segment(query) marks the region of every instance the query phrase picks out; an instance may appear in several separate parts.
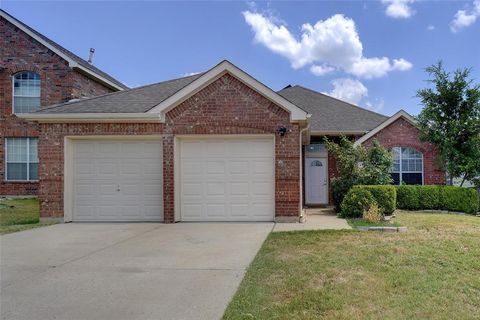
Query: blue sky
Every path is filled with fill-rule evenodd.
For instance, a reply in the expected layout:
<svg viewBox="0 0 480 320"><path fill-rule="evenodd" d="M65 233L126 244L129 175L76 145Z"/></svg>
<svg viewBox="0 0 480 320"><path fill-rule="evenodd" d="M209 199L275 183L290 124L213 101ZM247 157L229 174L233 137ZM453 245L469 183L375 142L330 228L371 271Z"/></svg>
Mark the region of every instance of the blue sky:
<svg viewBox="0 0 480 320"><path fill-rule="evenodd" d="M472 76L480 83L480 0L460 1L434 1L396 0L370 1L250 2L125 2L74 1L32 2L0 0L0 7L83 58L87 58L90 46L95 48L94 64L131 87L157 82L208 69L223 59L228 59L273 89L278 90L289 84L298 84L345 99L388 115L402 108L415 115L421 108L415 95L416 90L427 86L424 68L441 59L449 70L461 67L473 67Z"/></svg>

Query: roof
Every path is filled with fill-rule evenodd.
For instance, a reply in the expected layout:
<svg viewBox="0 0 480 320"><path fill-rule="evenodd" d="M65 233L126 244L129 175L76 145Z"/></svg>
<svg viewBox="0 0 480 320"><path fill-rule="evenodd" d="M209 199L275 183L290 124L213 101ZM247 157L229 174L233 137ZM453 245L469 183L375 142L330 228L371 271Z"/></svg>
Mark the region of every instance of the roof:
<svg viewBox="0 0 480 320"><path fill-rule="evenodd" d="M203 74L196 74L196 75L170 80L113 93L103 95L90 98L77 100L59 104L44 108L34 113L35 114L81 113L145 113L189 84L200 77Z"/></svg>
<svg viewBox="0 0 480 320"><path fill-rule="evenodd" d="M84 73L93 78L114 89L119 90L129 89L128 87L108 74L104 72L55 42L40 33L14 17L9 14L0 8L0 16L4 18L8 21L51 50L60 56L68 62L70 67Z"/></svg>
<svg viewBox="0 0 480 320"><path fill-rule="evenodd" d="M293 86L289 86L277 92L287 99L312 115L310 119L310 125L312 135L319 134L362 134L373 129L386 120L387 116L371 111L362 108L344 101L329 96L301 86L297 85Z"/></svg>
<svg viewBox="0 0 480 320"><path fill-rule="evenodd" d="M53 121L76 120L91 121L97 119L111 120L121 118L124 122L128 117L128 113L137 120L149 117L161 121L165 121L165 114L171 109L220 77L227 73L235 77L270 100L289 112L291 121L307 121L310 116L307 112L275 92L228 61L224 60L206 72L187 77L180 78L118 92L108 94L91 98L77 100L51 106L29 114L22 114L17 116L30 120Z"/></svg>
<svg viewBox="0 0 480 320"><path fill-rule="evenodd" d="M417 121L408 113L402 109L381 123L359 139L353 143L357 146L360 145L366 141L373 137L379 132L381 131L400 118L404 118L406 120L414 126L417 126Z"/></svg>

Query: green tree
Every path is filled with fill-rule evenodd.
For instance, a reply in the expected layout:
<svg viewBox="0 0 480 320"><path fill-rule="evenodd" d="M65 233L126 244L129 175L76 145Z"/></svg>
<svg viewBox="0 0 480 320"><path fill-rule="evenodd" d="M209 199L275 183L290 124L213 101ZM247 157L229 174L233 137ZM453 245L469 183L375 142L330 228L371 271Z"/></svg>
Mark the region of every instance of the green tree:
<svg viewBox="0 0 480 320"><path fill-rule="evenodd" d="M423 108L418 118L418 122L421 132L420 137L422 141L438 145L440 156L440 162L447 171L451 177L463 177L461 185L467 180L480 176L480 84L473 85L470 77L471 69L458 69L452 74L444 70L442 63L438 63L427 68L426 71L432 79L429 80L435 87L418 90L417 95L421 100Z"/></svg>

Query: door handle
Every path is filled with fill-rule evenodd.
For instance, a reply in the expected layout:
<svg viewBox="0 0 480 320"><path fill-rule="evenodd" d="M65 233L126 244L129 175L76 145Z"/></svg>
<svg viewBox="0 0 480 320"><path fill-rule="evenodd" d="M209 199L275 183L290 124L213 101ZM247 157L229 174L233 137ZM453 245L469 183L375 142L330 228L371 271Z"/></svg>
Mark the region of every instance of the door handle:
<svg viewBox="0 0 480 320"><path fill-rule="evenodd" d="M117 184L117 190L115 191L120 192L120 186L121 185Z"/></svg>

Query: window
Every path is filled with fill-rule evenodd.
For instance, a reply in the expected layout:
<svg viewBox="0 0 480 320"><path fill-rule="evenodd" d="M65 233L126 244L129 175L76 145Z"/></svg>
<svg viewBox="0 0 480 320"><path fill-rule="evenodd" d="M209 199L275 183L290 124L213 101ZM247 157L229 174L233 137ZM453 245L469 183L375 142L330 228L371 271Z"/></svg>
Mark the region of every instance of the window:
<svg viewBox="0 0 480 320"><path fill-rule="evenodd" d="M413 149L409 148L397 147L392 148L393 158L392 177L394 181L394 184L401 184L402 182L406 184L423 184L423 154Z"/></svg>
<svg viewBox="0 0 480 320"><path fill-rule="evenodd" d="M37 150L38 138L6 138L6 180L13 181L25 181L38 180L38 159Z"/></svg>
<svg viewBox="0 0 480 320"><path fill-rule="evenodd" d="M40 76L33 72L26 71L18 73L13 76L13 113L26 113L35 111L40 108Z"/></svg>

